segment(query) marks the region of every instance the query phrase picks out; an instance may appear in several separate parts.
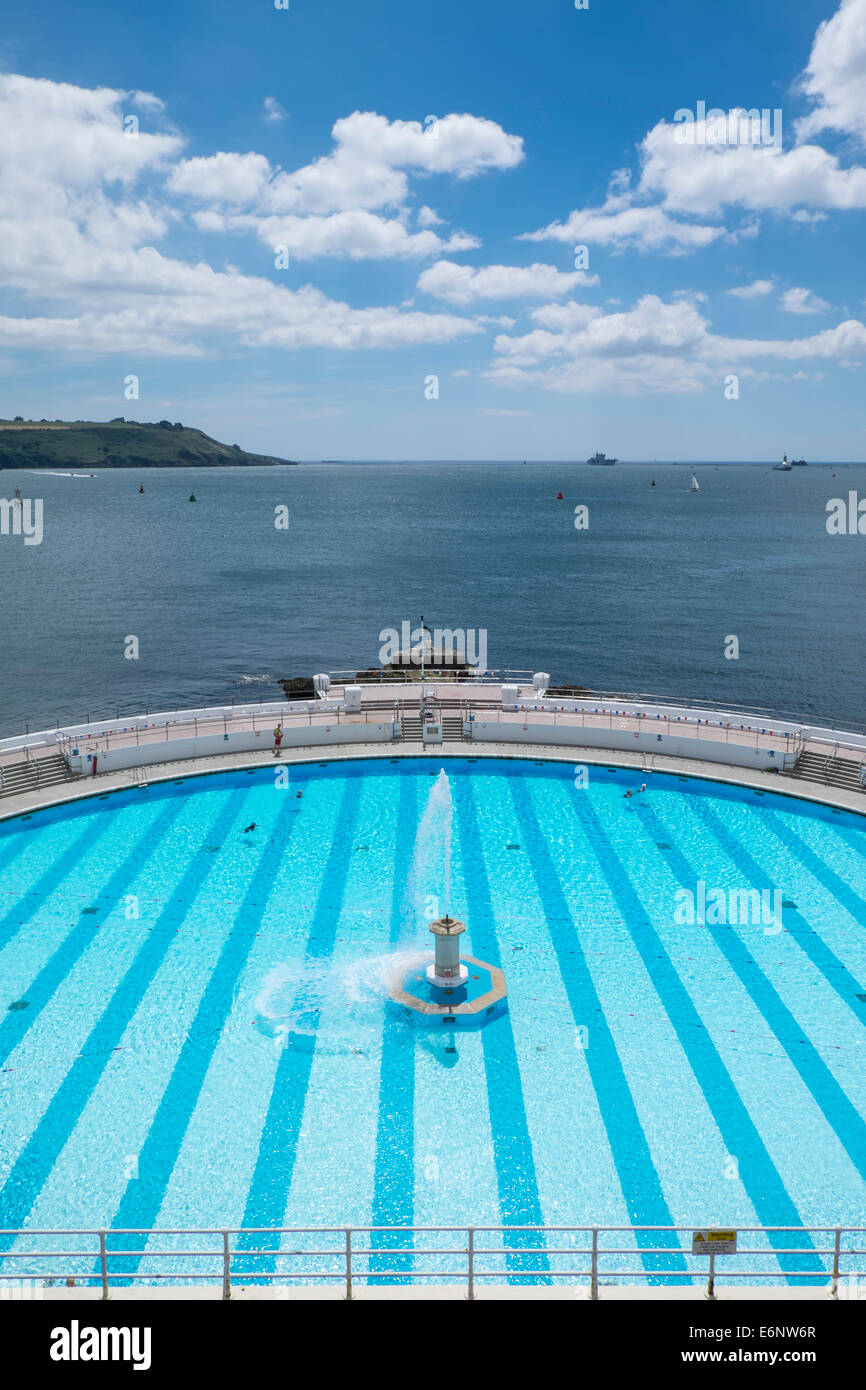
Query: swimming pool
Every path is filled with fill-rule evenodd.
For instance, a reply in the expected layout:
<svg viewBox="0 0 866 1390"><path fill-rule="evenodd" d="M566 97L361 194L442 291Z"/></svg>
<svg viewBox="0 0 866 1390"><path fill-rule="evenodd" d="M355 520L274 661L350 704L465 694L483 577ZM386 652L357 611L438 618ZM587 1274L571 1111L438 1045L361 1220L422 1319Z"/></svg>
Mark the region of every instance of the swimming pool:
<svg viewBox="0 0 866 1390"><path fill-rule="evenodd" d="M568 763L447 757L341 761L205 775L92 798L0 823L0 1228L448 1225L861 1225L866 1207L866 820L789 797L672 775L615 769L591 768L586 786ZM451 908L466 921L465 951L505 970L509 1011L482 1029L457 1035L409 1027L387 1001L387 971L429 950L425 919L441 911L439 863L413 864L419 823L434 779L446 767L454 803ZM661 1260L638 1238L645 1268L680 1268ZM23 1236L0 1247L27 1254L38 1238ZM146 1242L140 1252L129 1271L148 1274Z"/></svg>

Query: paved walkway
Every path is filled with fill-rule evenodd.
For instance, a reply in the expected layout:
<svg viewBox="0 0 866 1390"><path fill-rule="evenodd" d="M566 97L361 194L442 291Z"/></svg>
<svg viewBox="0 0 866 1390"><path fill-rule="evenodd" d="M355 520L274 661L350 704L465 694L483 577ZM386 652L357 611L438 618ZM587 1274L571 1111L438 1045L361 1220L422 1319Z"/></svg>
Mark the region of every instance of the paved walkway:
<svg viewBox="0 0 866 1390"><path fill-rule="evenodd" d="M521 726L528 723L552 728L559 727L675 734L679 737L729 742L740 746L790 752L795 748L795 737L790 734L780 734L769 724L743 729L673 717L636 716L536 710L511 711L472 702L470 707L478 722L496 722ZM76 744L85 752L101 752L127 746L143 746L227 732L271 731L279 720L285 729L388 722L391 716L390 709L363 708L359 713L326 710L308 713L260 714L184 719L176 718L171 722L157 722L145 727L132 727L120 721L117 726L98 736L81 735ZM0 765L22 761L21 750L0 753ZM819 753L828 751L826 743L807 741L804 747ZM859 762L862 756L857 750L840 748L838 756L848 756ZM417 714L417 706L410 711Z"/></svg>
<svg viewBox="0 0 866 1390"><path fill-rule="evenodd" d="M280 762L286 766L360 759L417 757L445 763L449 758L503 758L533 762L543 759L578 765L612 766L635 769L636 785L653 774L643 772L645 754L589 747L534 744L517 748L513 743L451 743L425 748L418 744L403 744L399 742L322 746L286 750ZM865 814L866 800L860 793L771 773L689 758L669 757L657 753L653 755L655 772L697 776L719 782L790 795L805 800ZM69 802L134 786L143 769L127 769L8 797L0 802L0 821L45 806ZM149 784L233 769L276 765L271 748L258 752L229 754L159 763L143 770Z"/></svg>

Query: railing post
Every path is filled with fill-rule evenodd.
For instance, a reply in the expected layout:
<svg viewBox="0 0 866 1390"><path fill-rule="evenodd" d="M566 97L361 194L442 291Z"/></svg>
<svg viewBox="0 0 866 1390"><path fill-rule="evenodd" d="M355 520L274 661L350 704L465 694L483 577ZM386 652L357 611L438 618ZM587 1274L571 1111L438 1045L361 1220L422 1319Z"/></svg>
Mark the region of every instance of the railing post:
<svg viewBox="0 0 866 1390"><path fill-rule="evenodd" d="M715 1251L711 1249L709 1257L709 1273L707 1291L707 1299L715 1299L714 1285L715 1275Z"/></svg>
<svg viewBox="0 0 866 1390"><path fill-rule="evenodd" d="M347 1227L345 1232L346 1240L345 1254L346 1262L346 1300L352 1300L353 1296L352 1257L352 1229Z"/></svg>
<svg viewBox="0 0 866 1390"><path fill-rule="evenodd" d="M475 1259L475 1249L474 1245L475 1227L468 1227L468 1247L467 1251L468 1259L468 1267L467 1271L468 1279L468 1298L471 1302L475 1300L475 1271L474 1267Z"/></svg>
<svg viewBox="0 0 866 1390"><path fill-rule="evenodd" d="M229 1232L225 1229L222 1233L223 1237L223 1300L230 1300L231 1296L230 1271L230 1253Z"/></svg>
<svg viewBox="0 0 866 1390"><path fill-rule="evenodd" d="M102 1300L108 1300L109 1296L109 1290L107 1264L106 1232L100 1229L99 1234L100 1262L102 1287Z"/></svg>
<svg viewBox="0 0 866 1390"><path fill-rule="evenodd" d="M598 1227L592 1227L592 1252L591 1275L590 1299L594 1301L598 1299Z"/></svg>
<svg viewBox="0 0 866 1390"><path fill-rule="evenodd" d="M833 1265L831 1288L831 1297L838 1298L838 1286L841 1244L841 1229L836 1227L835 1234Z"/></svg>

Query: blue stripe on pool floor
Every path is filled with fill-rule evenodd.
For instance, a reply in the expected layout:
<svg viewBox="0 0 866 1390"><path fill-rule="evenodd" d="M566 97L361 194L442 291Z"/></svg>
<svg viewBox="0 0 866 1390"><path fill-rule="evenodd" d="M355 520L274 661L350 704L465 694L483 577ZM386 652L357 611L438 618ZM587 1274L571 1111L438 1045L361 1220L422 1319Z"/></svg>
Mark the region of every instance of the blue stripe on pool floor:
<svg viewBox="0 0 866 1390"><path fill-rule="evenodd" d="M504 1225L542 1226L543 1218L517 1054L510 1019L507 1012L481 1029L489 1110L499 1195L500 1215ZM467 901L472 905L467 918L475 954L490 965L501 965L473 789L468 778L458 778L453 789ZM514 1271L550 1268L547 1258L514 1253L507 1256L508 1267ZM516 1251L544 1243L544 1236L535 1232L517 1233L508 1236ZM516 1273L509 1278L509 1283L550 1282L549 1277L522 1278Z"/></svg>
<svg viewBox="0 0 866 1390"><path fill-rule="evenodd" d="M22 1228L59 1154L69 1139L112 1054L158 970L178 928L182 925L213 865L202 856L191 861L137 955L90 1034L82 1052L75 1059L44 1114L18 1158L0 1192L0 1228ZM238 814L248 792L229 793L209 832L215 838L223 837ZM0 1236L0 1249L8 1249L13 1237Z"/></svg>
<svg viewBox="0 0 866 1390"><path fill-rule="evenodd" d="M234 920L234 929L227 935L219 957L203 993L172 1074L140 1152L137 1178L131 1178L112 1222L114 1228L146 1229L155 1223L185 1135L223 1029L231 1011L236 983L251 951L272 891L279 863L295 827L294 808L285 796ZM121 1236L117 1248L144 1249L147 1237ZM140 1262L132 1258L114 1263L118 1272L135 1272Z"/></svg>
<svg viewBox="0 0 866 1390"><path fill-rule="evenodd" d="M603 871L657 994L677 1036L729 1153L738 1156L740 1177L760 1224L802 1226L802 1219L775 1166L752 1119L687 990L641 902L629 876L594 810L584 798L574 800L573 811L585 829L600 867L604 855ZM798 1259L780 1257L781 1268L803 1268ZM781 1236L771 1237L771 1242L779 1252L789 1248ZM816 1256L815 1268L821 1268Z"/></svg>
<svg viewBox="0 0 866 1390"><path fill-rule="evenodd" d="M41 1011L77 963L101 927L79 920L25 991L28 1009L8 1014L0 1023L0 1067L37 1019ZM127 857L112 875L101 895L107 900L118 898L161 846L161 841L172 821L178 817L182 809L181 802L166 807L158 817L146 827Z"/></svg>
<svg viewBox="0 0 866 1390"><path fill-rule="evenodd" d="M386 1006L382 1046L372 1219L372 1225L412 1225L414 1212L414 1118L415 1046L413 1031L400 1020L395 1011ZM417 779L403 776L400 781L389 936L392 948L401 942L404 926L403 901L404 885L408 879L417 824ZM370 1257L370 1269L397 1268L411 1269L413 1256L407 1255ZM396 1238L385 1232L372 1232L371 1247L406 1246L412 1244L412 1232L406 1232ZM369 1280L371 1284L387 1281Z"/></svg>
<svg viewBox="0 0 866 1390"><path fill-rule="evenodd" d="M68 874L78 867L84 853L88 853L112 826L112 816L104 815L95 829L90 823L58 858L52 862L33 887L25 892L21 899L0 918L0 947L13 938L24 921L31 919L49 897L57 891Z"/></svg>
<svg viewBox="0 0 866 1390"><path fill-rule="evenodd" d="M247 1196L242 1226L253 1228L282 1226L292 1179L299 1135L315 1050L303 1051L286 1047L281 1053L275 1075L269 1107L261 1135L258 1157ZM333 948L353 852L353 836L359 808L362 778L350 778L346 781L306 948L306 961L317 961L328 957ZM282 1238L274 1232L239 1235L237 1250L278 1250ZM235 1259L236 1273L270 1274L277 1268L275 1255L256 1264L253 1259ZM319 1010L312 1011L310 1026L314 1035L318 1030Z"/></svg>
<svg viewBox="0 0 866 1390"><path fill-rule="evenodd" d="M710 933L756 1006L762 1014L845 1149L854 1167L866 1180L866 1124L801 1027L756 962L750 957L747 947L734 930L723 931L708 922L705 929ZM659 852L666 856L675 877L684 887L696 883L700 877L680 848L673 846ZM663 823L645 802L642 816L657 840L664 832Z"/></svg>
<svg viewBox="0 0 866 1390"><path fill-rule="evenodd" d="M585 1056L608 1137L625 1203L631 1219L638 1225L669 1226L674 1224L615 1044L580 943L579 934L529 795L525 776L509 778L509 787L537 888L576 1026L583 1026L594 1019L593 1044ZM669 1238L644 1231L637 1236L646 1270L685 1270L684 1258L675 1254L651 1253L653 1248ZM558 923L569 922L572 928L567 932Z"/></svg>

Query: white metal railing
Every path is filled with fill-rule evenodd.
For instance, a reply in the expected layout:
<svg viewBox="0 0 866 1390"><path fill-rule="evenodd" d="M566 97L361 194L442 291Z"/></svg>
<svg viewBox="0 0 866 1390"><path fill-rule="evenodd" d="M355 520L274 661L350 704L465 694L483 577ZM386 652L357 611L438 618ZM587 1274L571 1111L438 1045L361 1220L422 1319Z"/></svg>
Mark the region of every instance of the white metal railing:
<svg viewBox="0 0 866 1390"><path fill-rule="evenodd" d="M424 667L424 679L437 683L465 684L469 683L496 684L508 682L531 686L534 672L530 670L506 669L487 669L480 671L469 664L456 662L447 666L432 664L425 660ZM331 684L342 687L346 684L397 684L420 681L421 661L389 669L373 668L359 672L357 668L351 670L333 671L328 673Z"/></svg>
<svg viewBox="0 0 866 1390"><path fill-rule="evenodd" d="M104 1300L115 1287L177 1281L220 1285L225 1300L235 1287L265 1284L279 1289L297 1282L341 1284L348 1300L357 1284L401 1285L432 1280L464 1290L470 1300L485 1283L578 1284L595 1301L603 1284L706 1284L706 1297L713 1298L719 1281L770 1281L778 1287L806 1280L832 1297L866 1297L866 1268L851 1267L865 1256L866 1227L739 1227L735 1255L694 1255L691 1250L692 1226L372 1226L249 1228L0 1230L0 1242L48 1240L52 1248L0 1252L0 1299L10 1286L42 1288L48 1283L100 1288ZM213 1248L158 1248L151 1243L158 1237L210 1240ZM38 1270L8 1271L8 1265L48 1261ZM68 1249L63 1244L71 1236L90 1242L85 1249ZM763 1239L764 1245L740 1247L739 1237ZM751 1260L777 1261L773 1269L752 1268ZM306 1268L284 1268L288 1261L306 1262ZM623 1256L634 1262L644 1267L622 1268ZM179 1269L158 1268L165 1261L179 1263ZM298 1237L309 1237L314 1247L305 1249ZM435 1235L447 1244L430 1242Z"/></svg>
<svg viewBox="0 0 866 1390"><path fill-rule="evenodd" d="M842 748L859 761L866 756L866 737L802 724L794 725L760 712L748 713L706 708L567 697L524 697L516 706L504 711L500 703L483 699L476 701L468 692L462 696L477 713L488 708L493 718L523 713L553 717L554 723L576 717L590 725L602 720L612 727L614 719L633 719L645 727L657 724L669 731L691 728L699 738L702 730L720 729L726 741L733 734L754 737L757 745L767 734L784 742L788 750L802 751L806 744L830 747L836 757ZM18 754L29 760L34 749L88 745L110 738L140 741L142 737L169 736L169 730L194 735L218 725L224 730L244 724L263 727L272 719L283 719L311 724L330 714L341 723L343 701L333 697L167 711L140 715L120 715L115 719L0 739L0 755ZM365 718L365 706L354 717Z"/></svg>

